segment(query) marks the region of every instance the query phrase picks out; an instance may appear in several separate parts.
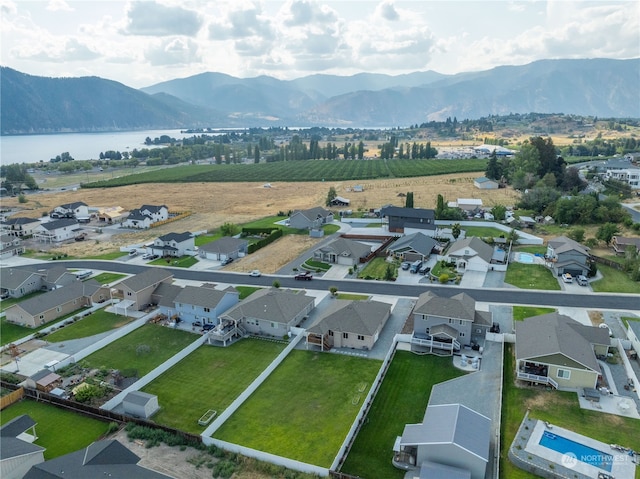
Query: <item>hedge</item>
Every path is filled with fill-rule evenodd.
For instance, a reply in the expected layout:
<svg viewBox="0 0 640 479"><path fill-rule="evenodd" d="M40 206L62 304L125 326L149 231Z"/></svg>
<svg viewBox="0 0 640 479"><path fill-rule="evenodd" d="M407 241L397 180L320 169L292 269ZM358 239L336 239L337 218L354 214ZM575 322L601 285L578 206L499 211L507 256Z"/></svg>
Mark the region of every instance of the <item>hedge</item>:
<svg viewBox="0 0 640 479"><path fill-rule="evenodd" d="M272 230L270 235L260 240L255 243L250 244L248 247L248 253L250 254L264 247L273 242L277 239L283 236L283 233L281 229Z"/></svg>

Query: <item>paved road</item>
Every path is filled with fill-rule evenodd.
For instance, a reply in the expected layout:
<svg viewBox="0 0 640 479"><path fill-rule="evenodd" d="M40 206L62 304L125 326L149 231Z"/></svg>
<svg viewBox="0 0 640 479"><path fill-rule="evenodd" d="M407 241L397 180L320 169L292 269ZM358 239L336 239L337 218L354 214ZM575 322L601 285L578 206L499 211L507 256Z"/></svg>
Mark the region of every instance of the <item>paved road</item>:
<svg viewBox="0 0 640 479"><path fill-rule="evenodd" d="M175 278L195 281L253 285L266 287L271 285L276 278L284 288L303 288L326 291L332 286L336 286L339 291L347 291L355 293L389 295L408 297L416 297L428 290L445 297L464 292L480 302L552 306L558 306L618 310L640 311L640 296L631 294L611 294L586 292L581 294L564 291L533 291L514 289L472 289L453 286L445 286L433 284L405 285L379 281L345 280L334 279L324 280L320 278L303 282L294 280L291 276L266 275L256 278L243 274L212 271L193 271L180 268L165 268L172 271ZM132 274L137 274L148 267L110 261L88 260L69 260L43 263L37 266L45 269L60 265L70 268L104 270Z"/></svg>

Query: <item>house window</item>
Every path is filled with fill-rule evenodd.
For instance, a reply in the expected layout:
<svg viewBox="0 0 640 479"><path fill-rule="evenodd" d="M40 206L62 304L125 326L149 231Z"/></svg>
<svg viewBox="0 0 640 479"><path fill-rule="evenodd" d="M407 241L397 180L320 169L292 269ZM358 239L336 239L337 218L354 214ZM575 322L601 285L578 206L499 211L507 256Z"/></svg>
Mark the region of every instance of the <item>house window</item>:
<svg viewBox="0 0 640 479"><path fill-rule="evenodd" d="M358 340L363 341L364 341L364 336L362 335L358 335Z"/></svg>
<svg viewBox="0 0 640 479"><path fill-rule="evenodd" d="M59 306L55 308L57 309L56 310L58 313L61 312L61 307Z"/></svg>
<svg viewBox="0 0 640 479"><path fill-rule="evenodd" d="M569 380L571 375L571 371L562 369L558 369L557 372L557 377L561 379L564 379Z"/></svg>
<svg viewBox="0 0 640 479"><path fill-rule="evenodd" d="M40 315L39 318L41 320L45 319L44 318L44 315Z"/></svg>
<svg viewBox="0 0 640 479"><path fill-rule="evenodd" d="M334 334L332 330L331 331L330 329L328 333L330 337L333 337Z"/></svg>
<svg viewBox="0 0 640 479"><path fill-rule="evenodd" d="M210 308L206 307L205 306L204 311L208 313L209 311L210 313Z"/></svg>
<svg viewBox="0 0 640 479"><path fill-rule="evenodd" d="M271 322L271 327L275 329L276 327L277 329L277 326L275 322Z"/></svg>
<svg viewBox="0 0 640 479"><path fill-rule="evenodd" d="M463 325L463 320L459 320L459 325Z"/></svg>
<svg viewBox="0 0 640 479"><path fill-rule="evenodd" d="M452 324L453 323L453 319L451 318L449 318L448 321L449 324Z"/></svg>
<svg viewBox="0 0 640 479"><path fill-rule="evenodd" d="M129 296L132 296L132 293L131 292L127 292L128 297Z"/></svg>
<svg viewBox="0 0 640 479"><path fill-rule="evenodd" d="M349 336L347 332L343 332L343 339L348 339Z"/></svg>
<svg viewBox="0 0 640 479"><path fill-rule="evenodd" d="M460 332L459 335L459 337L464 337L465 335L465 333L464 332Z"/></svg>
<svg viewBox="0 0 640 479"><path fill-rule="evenodd" d="M76 303L77 305L77 301L75 298L73 301L74 306Z"/></svg>

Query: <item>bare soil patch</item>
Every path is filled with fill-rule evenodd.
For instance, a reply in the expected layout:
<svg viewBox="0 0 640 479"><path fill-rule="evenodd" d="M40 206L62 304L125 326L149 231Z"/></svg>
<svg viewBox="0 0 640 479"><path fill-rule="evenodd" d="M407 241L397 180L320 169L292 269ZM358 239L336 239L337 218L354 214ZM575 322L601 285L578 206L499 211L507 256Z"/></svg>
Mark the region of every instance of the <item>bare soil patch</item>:
<svg viewBox="0 0 640 479"><path fill-rule="evenodd" d="M588 311L588 315L591 322L593 326L599 326L599 325L604 323L603 315L601 311Z"/></svg>

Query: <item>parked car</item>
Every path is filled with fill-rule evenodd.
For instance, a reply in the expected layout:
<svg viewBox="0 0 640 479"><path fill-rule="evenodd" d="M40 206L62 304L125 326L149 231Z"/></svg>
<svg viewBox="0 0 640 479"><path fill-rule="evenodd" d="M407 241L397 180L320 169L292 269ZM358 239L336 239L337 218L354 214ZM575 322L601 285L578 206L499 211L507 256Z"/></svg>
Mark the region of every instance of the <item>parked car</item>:
<svg viewBox="0 0 640 479"><path fill-rule="evenodd" d="M261 276L261 272L258 270L252 270L249 274L250 276L255 277L259 277Z"/></svg>
<svg viewBox="0 0 640 479"><path fill-rule="evenodd" d="M144 260L151 260L154 255L147 253L142 256L143 261Z"/></svg>
<svg viewBox="0 0 640 479"><path fill-rule="evenodd" d="M401 265L402 270L409 270L411 263L407 261L403 261Z"/></svg>
<svg viewBox="0 0 640 479"><path fill-rule="evenodd" d="M233 259L232 257L228 257L223 260L222 259L221 265L223 265L223 266L231 263L232 261L233 263Z"/></svg>
<svg viewBox="0 0 640 479"><path fill-rule="evenodd" d="M304 280L309 281L313 279L313 275L310 272L306 271L302 273L300 273L295 275L294 279L299 280Z"/></svg>
<svg viewBox="0 0 640 479"><path fill-rule="evenodd" d="M425 264L423 264L423 266L419 269L418 273L421 275L425 275L430 272L431 268Z"/></svg>
<svg viewBox="0 0 640 479"><path fill-rule="evenodd" d="M132 257L137 255L138 254L137 250L130 250L128 254L130 255L128 256L132 256Z"/></svg>
<svg viewBox="0 0 640 479"><path fill-rule="evenodd" d="M588 286L588 281L587 277L583 275L579 275L576 279L577 283L581 286Z"/></svg>
<svg viewBox="0 0 640 479"><path fill-rule="evenodd" d="M573 282L573 278L571 274L569 273L564 273L562 276L562 281L565 283L571 283Z"/></svg>

